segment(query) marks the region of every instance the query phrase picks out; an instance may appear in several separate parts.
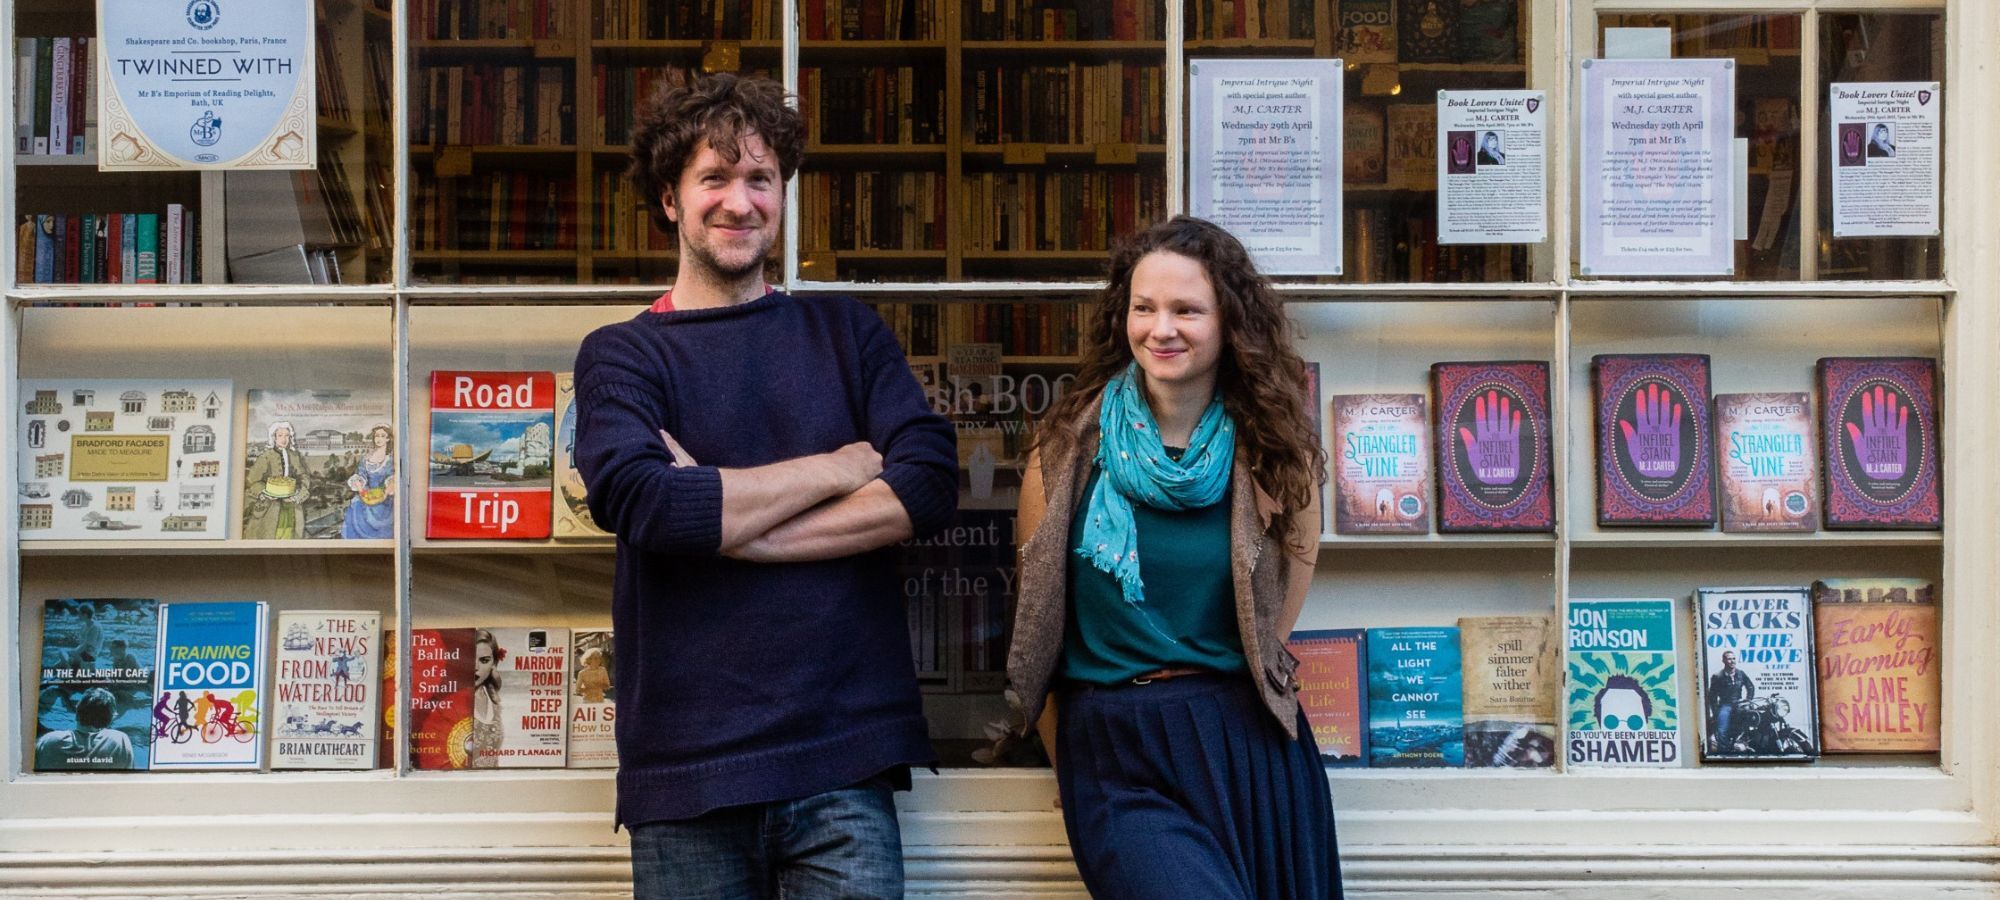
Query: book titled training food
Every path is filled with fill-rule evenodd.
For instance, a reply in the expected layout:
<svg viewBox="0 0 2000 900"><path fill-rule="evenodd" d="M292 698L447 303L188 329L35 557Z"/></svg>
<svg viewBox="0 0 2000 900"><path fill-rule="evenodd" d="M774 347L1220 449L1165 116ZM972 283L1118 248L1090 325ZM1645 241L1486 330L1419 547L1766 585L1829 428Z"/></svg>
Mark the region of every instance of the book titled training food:
<svg viewBox="0 0 2000 900"><path fill-rule="evenodd" d="M1940 617L1932 583L1919 579L1859 578L1822 580L1813 586L1815 640L1823 749L1827 753L1884 752L1935 752L1940 748Z"/></svg>
<svg viewBox="0 0 2000 900"><path fill-rule="evenodd" d="M553 471L554 495L552 499L554 514L552 532L555 539L607 537L609 533L597 526L587 505L587 487L574 459L577 422L573 372L556 373L554 466Z"/></svg>
<svg viewBox="0 0 2000 900"><path fill-rule="evenodd" d="M1711 445L1709 356L1684 354L1680 355L1602 355L1594 357L1599 525L1713 526L1716 516L1711 477L1713 450Z"/></svg>
<svg viewBox="0 0 2000 900"><path fill-rule="evenodd" d="M1440 532L1546 532L1554 529L1549 399L1549 364L1547 362L1440 362L1431 367L1436 402L1434 425L1438 487L1438 528Z"/></svg>
<svg viewBox="0 0 2000 900"><path fill-rule="evenodd" d="M1818 361L1821 396L1821 433L1826 485L1825 521L1828 528L1887 528L1938 529L1942 523L1935 360L1924 358L1826 358Z"/></svg>
<svg viewBox="0 0 2000 900"><path fill-rule="evenodd" d="M489 752L496 768L565 767L568 726L568 692L570 631L566 628L495 628L481 632L492 636L495 661L490 682L474 677L473 734L478 739L489 718L500 723L498 747L482 747L471 765L478 767ZM475 643L475 671L485 664L485 645Z"/></svg>
<svg viewBox="0 0 2000 900"><path fill-rule="evenodd" d="M406 729L412 766L421 769L458 769L468 767L468 743L471 738L475 642L476 629L467 628L413 629L410 644L410 720Z"/></svg>
<svg viewBox="0 0 2000 900"><path fill-rule="evenodd" d="M265 734L263 694L266 676L268 610L265 602L166 603L159 606L157 643L159 648L153 715L156 727L151 769L258 769L262 765Z"/></svg>
<svg viewBox="0 0 2000 900"><path fill-rule="evenodd" d="M325 611L284 611L278 616L278 642L273 685L272 769L369 769L377 765L378 692L383 683L377 671L381 652L380 614L371 612Z"/></svg>
<svg viewBox="0 0 2000 900"><path fill-rule="evenodd" d="M1324 764L1329 767L1362 767L1368 765L1368 733L1365 696L1367 670L1365 632L1360 629L1295 631L1286 642L1287 649L1300 661L1294 676L1299 684L1298 699Z"/></svg>
<svg viewBox="0 0 2000 900"><path fill-rule="evenodd" d="M613 647L610 630L592 629L577 629L572 634L568 744L568 767L577 768L615 767L618 762L615 741L615 711L616 693L612 678L613 664Z"/></svg>
<svg viewBox="0 0 2000 900"><path fill-rule="evenodd" d="M1542 768L1554 766L1556 755L1556 699L1558 675L1552 617L1545 616L1464 617L1458 620L1462 653L1465 763L1468 767Z"/></svg>
<svg viewBox="0 0 2000 900"><path fill-rule="evenodd" d="M1715 399L1716 442L1723 531L1730 532L1812 532L1818 529L1819 517L1817 456L1808 394L1791 393L1718 394Z"/></svg>
<svg viewBox="0 0 2000 900"><path fill-rule="evenodd" d="M550 372L496 372L436 371L432 373L427 538L544 539L550 537L555 381Z"/></svg>
<svg viewBox="0 0 2000 900"><path fill-rule="evenodd" d="M1696 683L1701 702L1703 728L1700 747L1703 761L1812 760L1819 755L1816 684L1812 661L1812 613L1808 590L1803 587L1701 588L1696 593L1695 620L1701 667Z"/></svg>
<svg viewBox="0 0 2000 900"><path fill-rule="evenodd" d="M34 771L105 770L142 770L148 767L154 725L152 715L158 630L156 601L148 599L50 599L44 605L34 760Z"/></svg>
<svg viewBox="0 0 2000 900"><path fill-rule="evenodd" d="M1566 614L1566 764L1572 766L1672 767L1681 765L1673 603L1667 599L1630 599L1626 600L1570 600Z"/></svg>
<svg viewBox="0 0 2000 900"><path fill-rule="evenodd" d="M230 476L223 470L233 442L234 406L231 382L218 380L191 381L70 379L21 381L16 435L19 467L18 523L24 539L220 539L228 537Z"/></svg>
<svg viewBox="0 0 2000 900"><path fill-rule="evenodd" d="M1371 394L1332 396L1335 531L1340 534L1429 534L1430 465L1425 398L1420 394Z"/></svg>
<svg viewBox="0 0 2000 900"><path fill-rule="evenodd" d="M1459 636L1457 627L1437 628L1379 628L1367 630L1367 664L1369 668L1369 750L1371 767L1462 767L1464 756Z"/></svg>

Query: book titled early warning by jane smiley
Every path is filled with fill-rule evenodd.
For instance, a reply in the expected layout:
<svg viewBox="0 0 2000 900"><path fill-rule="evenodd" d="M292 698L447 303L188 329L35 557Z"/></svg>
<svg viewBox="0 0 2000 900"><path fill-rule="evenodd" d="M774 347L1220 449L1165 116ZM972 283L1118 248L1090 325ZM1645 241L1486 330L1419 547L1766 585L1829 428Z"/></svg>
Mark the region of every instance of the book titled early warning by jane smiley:
<svg viewBox="0 0 2000 900"><path fill-rule="evenodd" d="M1332 396L1335 529L1337 534L1426 534L1430 532L1430 458L1425 397L1420 394L1372 394Z"/></svg>
<svg viewBox="0 0 2000 900"><path fill-rule="evenodd" d="M1921 578L1824 579L1813 586L1814 624L1823 750L1827 753L1882 752L1935 753L1940 747L1940 614L1933 584Z"/></svg>
<svg viewBox="0 0 2000 900"><path fill-rule="evenodd" d="M1824 358L1818 364L1821 395L1821 429L1826 489L1825 519L1828 528L1876 529L1881 528L1938 529L1942 524L1936 362L1927 358Z"/></svg>
<svg viewBox="0 0 2000 900"><path fill-rule="evenodd" d="M1438 527L1440 532L1546 532L1554 529L1549 399L1549 366L1543 361L1512 362L1440 362L1431 366L1436 402L1434 422L1438 486Z"/></svg>
<svg viewBox="0 0 2000 900"><path fill-rule="evenodd" d="M372 612L328 611L286 611L279 614L274 683L272 769L366 769L376 767L378 711L378 692L383 684L377 672L381 651L380 614Z"/></svg>
<svg viewBox="0 0 2000 900"><path fill-rule="evenodd" d="M433 371L432 376L427 537L433 539L544 539L550 537L555 387L552 372Z"/></svg>
<svg viewBox="0 0 2000 900"><path fill-rule="evenodd" d="M1673 603L1670 599L1631 599L1627 600L1569 600L1566 616L1566 764L1572 766L1674 767L1681 765Z"/></svg>
<svg viewBox="0 0 2000 900"><path fill-rule="evenodd" d="M1596 458L1598 469L1598 521L1600 525L1713 526L1716 518L1712 479L1713 455L1710 404L1709 356L1688 354L1599 355L1593 358L1596 413Z"/></svg>

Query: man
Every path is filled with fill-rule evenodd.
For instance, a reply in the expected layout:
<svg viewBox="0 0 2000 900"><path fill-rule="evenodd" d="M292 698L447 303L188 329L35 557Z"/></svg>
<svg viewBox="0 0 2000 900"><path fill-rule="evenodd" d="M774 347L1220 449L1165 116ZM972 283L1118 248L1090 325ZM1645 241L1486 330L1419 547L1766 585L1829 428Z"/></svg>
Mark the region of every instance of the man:
<svg viewBox="0 0 2000 900"><path fill-rule="evenodd" d="M1874 128L1870 142L1867 148L1867 157L1872 158L1893 158L1895 154L1895 147L1892 140L1890 127L1886 124L1876 124Z"/></svg>
<svg viewBox="0 0 2000 900"><path fill-rule="evenodd" d="M679 239L675 286L646 313L590 334L577 356L577 457L594 519L617 534L612 681L620 686L617 820L631 830L637 897L902 896L902 860L891 790L908 788L908 766L934 764L910 653L904 602L885 547L941 528L955 511L958 478L952 426L932 411L893 336L873 313L847 298L796 298L768 288L761 275L781 222L786 185L803 157L804 130L778 84L721 74L660 94L640 110L631 171L659 226Z"/></svg>
<svg viewBox="0 0 2000 900"><path fill-rule="evenodd" d="M1736 739L1734 716L1737 706L1755 695L1754 686L1746 674L1737 668L1737 657L1734 652L1725 650L1722 655L1723 668L1711 675L1707 686L1712 746L1712 751L1729 752L1735 747Z"/></svg>

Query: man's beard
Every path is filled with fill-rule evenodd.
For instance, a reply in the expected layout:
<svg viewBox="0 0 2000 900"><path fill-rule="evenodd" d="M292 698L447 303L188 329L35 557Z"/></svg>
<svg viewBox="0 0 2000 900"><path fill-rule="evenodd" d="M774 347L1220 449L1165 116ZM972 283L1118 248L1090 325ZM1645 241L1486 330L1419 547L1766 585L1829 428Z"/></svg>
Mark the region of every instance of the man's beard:
<svg viewBox="0 0 2000 900"><path fill-rule="evenodd" d="M761 270L775 241L775 234L771 240L765 242L742 264L733 266L724 264L704 241L682 240L684 252L721 282L731 282L743 279ZM726 223L731 227L736 227L734 223Z"/></svg>

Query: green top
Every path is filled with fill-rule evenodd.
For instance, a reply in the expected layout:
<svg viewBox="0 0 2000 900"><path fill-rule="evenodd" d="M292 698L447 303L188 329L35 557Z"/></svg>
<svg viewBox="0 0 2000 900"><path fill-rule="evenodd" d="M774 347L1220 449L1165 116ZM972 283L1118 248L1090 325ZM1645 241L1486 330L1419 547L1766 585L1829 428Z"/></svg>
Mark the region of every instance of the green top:
<svg viewBox="0 0 2000 900"><path fill-rule="evenodd" d="M1138 549L1146 602L1139 604L1126 603L1117 580L1073 553L1082 536L1088 502L1079 504L1068 538L1068 612L1060 677L1089 684L1115 684L1158 669L1198 667L1236 673L1247 669L1236 621L1230 553L1230 504L1225 500L1200 509L1175 512L1134 504ZM1088 498L1103 474L1094 468L1080 496Z"/></svg>

